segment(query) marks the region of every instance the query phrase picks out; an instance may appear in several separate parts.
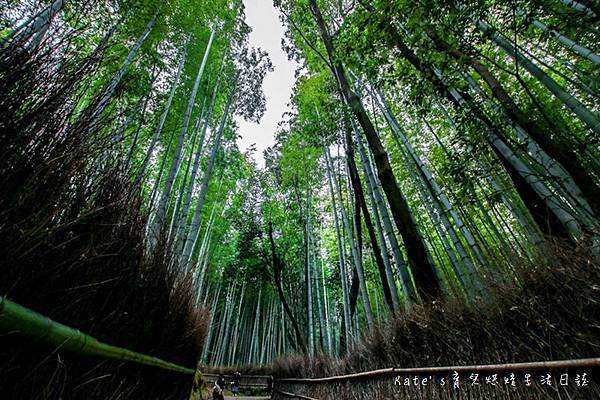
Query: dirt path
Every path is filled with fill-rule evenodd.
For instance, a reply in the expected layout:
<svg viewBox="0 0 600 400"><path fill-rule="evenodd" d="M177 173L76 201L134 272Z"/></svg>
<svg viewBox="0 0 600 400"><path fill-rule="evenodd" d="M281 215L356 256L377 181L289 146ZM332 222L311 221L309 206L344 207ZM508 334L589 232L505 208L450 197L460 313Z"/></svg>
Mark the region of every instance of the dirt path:
<svg viewBox="0 0 600 400"><path fill-rule="evenodd" d="M270 397L244 397L240 396L236 397L230 396L225 396L225 400L268 400L272 398Z"/></svg>

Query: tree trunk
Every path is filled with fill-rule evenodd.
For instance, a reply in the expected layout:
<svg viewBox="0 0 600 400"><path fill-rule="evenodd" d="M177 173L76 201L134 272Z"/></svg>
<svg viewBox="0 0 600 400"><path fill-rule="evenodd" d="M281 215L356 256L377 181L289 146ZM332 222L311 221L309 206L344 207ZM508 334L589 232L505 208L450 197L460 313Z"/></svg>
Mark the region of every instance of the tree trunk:
<svg viewBox="0 0 600 400"><path fill-rule="evenodd" d="M192 111L199 86L210 50L214 36L215 31L211 28L211 33L204 55L202 62L198 70L192 91L190 96L179 136L172 163L163 191L161 199L158 206L153 225L153 232L150 233L155 236L151 241L152 246L155 242L167 210L167 204L175 178L176 173L179 166L179 160Z"/></svg>
<svg viewBox="0 0 600 400"><path fill-rule="evenodd" d="M187 184L193 157L195 152L194 151L198 134L198 129L202 116L204 103L201 108L200 114L198 117L194 128L192 134L191 142L189 146L190 150L184 173L181 179L180 187L178 191L175 207L172 216L169 234L169 238L176 243L178 238L172 236L175 235L181 207L183 202L183 197L186 192Z"/></svg>
<svg viewBox="0 0 600 400"><path fill-rule="evenodd" d="M596 18L596 13L585 5L578 2L574 0L560 0L560 2L568 7L569 7L582 13L591 18Z"/></svg>
<svg viewBox="0 0 600 400"><path fill-rule="evenodd" d="M381 214L379 209L380 205L377 198L372 180L372 173L370 161L366 156L362 142L362 140L354 123L352 125L354 136L357 143L365 177L365 181L374 216L375 225L378 239L381 244L381 248L386 274L388 280L395 309L399 307L400 303L395 280L391 265L388 246L386 241L381 223ZM402 261L402 264L398 264L399 267L403 266L405 270L406 268ZM404 282L402 282L402 286L404 289Z"/></svg>
<svg viewBox="0 0 600 400"><path fill-rule="evenodd" d="M483 21L476 21L480 31L488 35L492 41L509 55L514 58L533 76L552 93L578 117L583 122L593 131L597 134L600 134L600 120L584 105L572 95L568 93L553 79L517 50L515 50L514 46L497 32L496 30Z"/></svg>
<svg viewBox="0 0 600 400"><path fill-rule="evenodd" d="M282 284L281 273L283 269L283 265L277 253L273 236L273 231L272 222L269 220L269 238L271 250L273 268L274 280L281 303L291 323L296 335L296 343L300 348L301 350L306 351L307 347L298 325L297 321L292 312L286 299Z"/></svg>
<svg viewBox="0 0 600 400"><path fill-rule="evenodd" d="M333 170L329 158L329 150L325 148L326 167L330 194L331 194L331 200L337 239L339 264L342 290L343 316L343 321L345 325L345 339L346 349L348 350L351 345L350 324L350 306L348 288L348 274L346 268L345 250L343 244L340 226L338 218L337 207L337 202L333 186L332 179Z"/></svg>
<svg viewBox="0 0 600 400"><path fill-rule="evenodd" d="M516 219L527 234L529 239L538 246L542 244L543 241L539 231L536 226L530 223L530 218L524 210L519 205L515 205L513 199L506 193L509 189L500 186L500 185L491 172L480 160L478 164L483 171L486 179L494 190L500 195L503 203L506 207ZM535 217L533 222L537 223ZM531 218L533 218L533 214L531 214Z"/></svg>
<svg viewBox="0 0 600 400"><path fill-rule="evenodd" d="M235 357L239 340L239 326L241 318L242 304L244 297L246 285L245 281L242 286L237 312L235 316L234 332L233 341L232 339L233 344L230 352L228 361L228 365L233 365L236 361Z"/></svg>
<svg viewBox="0 0 600 400"><path fill-rule="evenodd" d="M374 321L363 268L357 241L359 237L358 232L355 238L351 228L350 220L346 208L344 207L342 195L337 179L334 178L333 181L336 192L340 202L340 209L342 216L342 221L348 236L351 252L351 256L358 278L358 284L362 297L369 329L374 328ZM326 160L329 164L332 162L327 149L326 150ZM331 165L329 170L333 171L333 165ZM350 305L351 309L353 309L351 300Z"/></svg>
<svg viewBox="0 0 600 400"><path fill-rule="evenodd" d="M309 188L307 196L305 231L306 244L305 263L306 290L307 302L307 313L308 345L308 351L309 355L314 355L315 349L314 329L313 312L312 278L311 257L311 211L310 213L311 205L311 193Z"/></svg>
<svg viewBox="0 0 600 400"><path fill-rule="evenodd" d="M212 116L212 112L216 101L222 68L224 63L222 63L221 71L220 71L215 84L207 113L204 122L201 135L200 142L197 149L189 185L187 191L182 214L178 221L177 228L177 238L182 240L188 220L189 211L197 174L202 156L206 134L210 120Z"/></svg>
<svg viewBox="0 0 600 400"><path fill-rule="evenodd" d="M520 109L502 85L488 68L482 63L458 50L453 48L429 28L427 32L434 42L437 48L468 64L479 74L489 87L494 97L498 100L507 116L526 131L542 148L545 152L560 163L571 175L577 184L585 193L586 198L593 208L596 215L600 215L600 189L593 178L579 160L578 156L568 143L561 137L562 133L558 132L553 138L532 119ZM526 69L528 64L525 64Z"/></svg>
<svg viewBox="0 0 600 400"><path fill-rule="evenodd" d="M526 13L521 9L517 9L517 13L522 17L529 21L533 22L533 24L544 32L549 34L554 37L568 49L584 58L585 58L591 61L596 65L600 65L600 55L596 54L591 50L585 47L580 45L571 39L561 34L557 31L550 28L539 20L535 18L528 17Z"/></svg>
<svg viewBox="0 0 600 400"><path fill-rule="evenodd" d="M430 217L433 223L434 228L437 233L443 248L447 255L455 274L459 281L464 292L467 293L476 285L472 285L472 279L479 279L470 275L474 273L473 266L448 217L432 191L431 185L427 185L414 162L409 161L410 156L406 154L406 151L394 136L397 145L403 157L410 175L420 195ZM469 276L467 277L463 269L463 265L467 270ZM448 236L451 238L454 248L450 243ZM459 253L460 261L458 259L455 253Z"/></svg>
<svg viewBox="0 0 600 400"><path fill-rule="evenodd" d="M153 154L154 149L159 138L171 106L181 75L185 62L187 50L180 56L180 60L174 82L173 83L163 111L160 116L158 124L155 130L143 161L133 186L134 190L140 185L144 177L147 166Z"/></svg>
<svg viewBox="0 0 600 400"><path fill-rule="evenodd" d="M208 164L204 173L203 180L198 197L196 208L194 214L184 247L181 260L182 266L190 261L197 241L201 216L204 203L208 190L209 183L212 173L226 122L229 116L229 110L234 98L237 87L237 77L234 82L226 104L224 110L219 127L214 139L211 155Z"/></svg>
<svg viewBox="0 0 600 400"><path fill-rule="evenodd" d="M138 145L139 137L140 132L146 122L146 118L148 109L148 104L151 98L150 93L152 91L154 84L161 72L157 70L153 75L153 77L149 85L149 88L145 96L142 106L140 102L141 98L131 112L133 114L137 114L141 107L141 114L140 119L138 122L134 137L130 146L125 163L125 170L130 171L131 162L134 156L135 151ZM130 122L126 122L123 127L122 131L120 132L120 136L124 135L129 123ZM130 119L128 115L128 120Z"/></svg>
<svg viewBox="0 0 600 400"><path fill-rule="evenodd" d="M361 156L362 163L365 167L367 177L370 182L375 200L382 218L384 228L391 247L395 262L399 272L405 302L414 297L414 290L408 269L406 265L390 219L387 207L383 200L378 182L374 174L370 159L362 143L362 139L358 136L356 138Z"/></svg>
<svg viewBox="0 0 600 400"><path fill-rule="evenodd" d="M325 284L325 272L323 266L323 261L320 257L319 267L320 273L320 284L322 284L322 296L323 304L324 324L324 328L326 333L327 345L328 354L332 355L334 354L332 340L332 334L330 324L330 315L328 298L327 293L327 288Z"/></svg>
<svg viewBox="0 0 600 400"><path fill-rule="evenodd" d="M150 33L156 22L161 7L158 8L142 33L138 38L124 61L115 75L103 90L99 100L93 107L89 114L85 115L86 119L89 119L89 130L92 131L96 128L100 117L112 96L117 86L127 71L129 67L143 43Z"/></svg>
<svg viewBox="0 0 600 400"><path fill-rule="evenodd" d="M595 224L595 219L594 212L584 196L580 188L575 182L570 174L564 169L562 165L552 158L529 136L518 125L513 127L514 132L520 140L524 141L528 154L540 167L544 169L549 176L548 183L553 184L573 206L584 220L587 220L587 224ZM464 76L468 83L484 100L492 109L498 111L500 107L493 102L472 78L464 73ZM589 188L588 192L592 194L593 188ZM445 109L441 109L445 114ZM572 157L576 157L575 153Z"/></svg>
<svg viewBox="0 0 600 400"><path fill-rule="evenodd" d="M500 138L496 133L497 130L487 118L480 111L476 115L487 128L487 138L492 148L505 167L510 164L514 168L513 172L520 174L535 192L539 194L537 198L541 200L561 223L566 231L570 233L575 240L579 239L581 231L576 219L565 209L561 205L561 200L552 194L545 185L533 171L519 159L505 143ZM472 109L463 96L454 88L448 86L449 94L454 100L468 114ZM528 197L522 197L523 202L529 207L532 214L537 212L536 199L530 203ZM440 82L443 82L439 71L435 71ZM540 226L540 229L544 230L544 226ZM526 193L523 190L519 193Z"/></svg>
<svg viewBox="0 0 600 400"><path fill-rule="evenodd" d="M327 328L325 322L326 319L325 314L325 305L324 305L322 289L320 284L321 278L320 274L318 274L317 267L319 264L318 247L315 243L315 249L313 253L313 271L315 275L313 279L315 283L314 287L316 292L317 309L319 318L319 347L322 352L329 346L326 346L326 332L325 332Z"/></svg>
<svg viewBox="0 0 600 400"><path fill-rule="evenodd" d="M484 260L480 250L475 241L471 233L466 227L462 220L454 210L448 198L435 181L430 171L415 152L410 143L404 134L397 121L392 113L386 100L381 93L378 94L382 101L379 105L392 130L392 134L395 139L399 138L407 150L410 156L417 168L425 185L431 194L433 200L438 204L438 208L442 217L447 219L451 229L451 234L457 236L451 223L449 218L453 219L477 259L482 264L484 264ZM475 270L471 260L466 257L462 261L468 269L469 273L472 277L476 276ZM459 239L454 240L457 249L462 248L462 246Z"/></svg>
<svg viewBox="0 0 600 400"><path fill-rule="evenodd" d="M386 29L396 47L400 52L401 56L407 60L432 83L438 91L460 110L461 108L469 116L469 108L463 106L464 100L459 99L458 93L447 85L442 78L440 73L434 70L428 65L423 64L403 41L399 33L392 23L382 22L383 29ZM576 109L581 110L589 122L593 122L596 118L586 113L585 107L582 109L576 106L578 102L571 96L561 91L562 89L551 78L546 76L541 70L537 69L539 79L544 81L555 90L557 96L561 95L563 102L569 102ZM475 109L473 111L479 120L488 126L488 129L492 129L492 125L482 113ZM502 43L505 50L510 54L512 47L505 39L500 40L497 33L493 32L492 37ZM375 10L369 5L364 6L375 15ZM528 66L537 68L530 61ZM527 202L527 198L523 198L523 202Z"/></svg>
<svg viewBox="0 0 600 400"><path fill-rule="evenodd" d="M503 165L511 164L514 169L531 187L538 195L537 197L545 204L545 212L534 211L538 216L537 221L543 223L542 229L552 234L558 233L560 237L577 240L581 234L581 229L575 217L567 210L562 207L560 199L557 199L530 169L526 164L521 161L503 141L496 136L490 136L490 140L496 152L502 159ZM529 200L536 197L529 194L525 197ZM514 182L514 174L509 173ZM558 227L563 226L564 230ZM533 206L539 209L539 206ZM552 222L549 225L547 221ZM558 225L555 220L559 221ZM567 236L564 232L568 232ZM556 219L552 218L553 215Z"/></svg>
<svg viewBox="0 0 600 400"><path fill-rule="evenodd" d="M221 288L221 281L219 281L217 290L214 295L211 304L210 311L211 309L207 332L207 336L204 345L201 357L202 362L208 362L208 356L214 329L212 329L216 307L218 299L220 294Z"/></svg>
<svg viewBox="0 0 600 400"><path fill-rule="evenodd" d="M352 149L352 142L349 129L346 133L346 156L349 169L351 182L357 201L357 207L361 208L369 237L380 276L383 291L385 300L392 313L398 308L398 297L395 286L390 276L388 276L387 269L384 262L379 244L378 245L377 239L371 218L365 198L363 189L354 158L354 153ZM392 293L392 286L393 290L394 296Z"/></svg>
<svg viewBox="0 0 600 400"><path fill-rule="evenodd" d="M397 228L403 238L416 285L419 292L426 301L440 297L441 291L439 283L436 278L435 268L427 254L426 246L412 217L407 203L398 186L386 152L358 96L351 90L343 68L339 62L333 63L334 58L334 51L332 42L319 8L315 0L308 0L318 26L330 60L334 66L334 73L344 96L361 126L374 155L379 177L390 206Z"/></svg>
<svg viewBox="0 0 600 400"><path fill-rule="evenodd" d="M66 0L56 0L39 13L32 17L16 28L4 38L0 42L0 50L2 53L11 51L15 49L15 47L24 47L25 43L34 35L46 30L55 16L62 10L65 4Z"/></svg>

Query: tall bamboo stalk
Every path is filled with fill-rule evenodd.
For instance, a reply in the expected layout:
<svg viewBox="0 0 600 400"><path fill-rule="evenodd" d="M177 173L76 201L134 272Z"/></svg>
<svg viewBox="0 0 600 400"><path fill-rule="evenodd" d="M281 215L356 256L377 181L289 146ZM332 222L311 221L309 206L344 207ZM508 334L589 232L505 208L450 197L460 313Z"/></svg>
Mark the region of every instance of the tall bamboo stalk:
<svg viewBox="0 0 600 400"><path fill-rule="evenodd" d="M99 341L95 338L83 333L78 330L62 324L0 296L0 330L14 332L33 339L37 341L41 341L55 348L59 348L83 355L133 362L188 374L194 374L196 370L171 363L158 358L139 353L123 348L107 344Z"/></svg>

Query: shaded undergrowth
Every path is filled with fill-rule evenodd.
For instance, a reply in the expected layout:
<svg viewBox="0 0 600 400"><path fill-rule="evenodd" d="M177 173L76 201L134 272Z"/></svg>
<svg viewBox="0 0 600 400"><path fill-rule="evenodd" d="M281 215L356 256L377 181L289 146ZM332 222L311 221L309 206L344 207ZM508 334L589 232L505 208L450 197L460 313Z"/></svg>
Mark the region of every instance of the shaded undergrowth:
<svg viewBox="0 0 600 400"><path fill-rule="evenodd" d="M132 191L131 173L122 159L110 152L111 137L118 124L108 116L92 123L86 110L76 110L77 94L82 88L83 77L93 72L100 54L81 54L42 47L35 55L24 51L0 54L0 294L59 322L76 328L104 342L194 368L205 334L205 311L195 305L190 277L180 273L173 262L169 244L162 238L150 252L146 247L145 230L147 219L139 193ZM180 399L189 396L193 377L147 366L76 355L20 336L14 331L0 333L0 396L4 399ZM86 108L90 111L97 103L97 97Z"/></svg>

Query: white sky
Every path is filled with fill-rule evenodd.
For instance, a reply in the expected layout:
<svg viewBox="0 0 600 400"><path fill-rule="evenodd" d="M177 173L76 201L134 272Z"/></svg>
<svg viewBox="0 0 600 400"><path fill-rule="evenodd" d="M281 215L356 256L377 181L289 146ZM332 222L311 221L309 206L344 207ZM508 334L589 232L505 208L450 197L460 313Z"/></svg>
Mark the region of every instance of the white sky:
<svg viewBox="0 0 600 400"><path fill-rule="evenodd" d="M290 101L291 90L294 83L294 72L297 64L288 61L287 56L281 48L281 40L284 34L284 30L278 17L279 13L273 6L273 0L243 0L246 14L246 22L252 29L249 38L250 44L255 47L259 47L268 52L274 67L274 71L266 75L263 86L266 99L266 112L259 124L249 123L236 116L236 121L240 127L239 132L242 137L237 143L243 152L252 145L256 144L255 158L259 167L264 167L263 151L274 144L274 133L283 113L288 109L286 104Z"/></svg>

